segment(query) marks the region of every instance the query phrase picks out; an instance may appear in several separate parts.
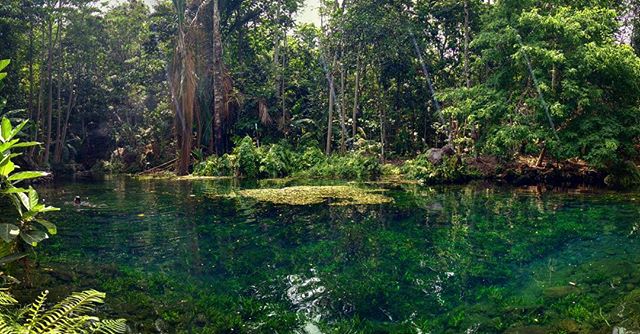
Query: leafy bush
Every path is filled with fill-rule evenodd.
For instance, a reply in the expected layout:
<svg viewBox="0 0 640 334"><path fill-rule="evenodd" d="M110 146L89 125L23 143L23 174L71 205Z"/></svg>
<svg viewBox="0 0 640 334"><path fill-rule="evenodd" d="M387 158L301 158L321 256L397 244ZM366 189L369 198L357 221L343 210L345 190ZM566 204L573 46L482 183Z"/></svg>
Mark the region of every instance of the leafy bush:
<svg viewBox="0 0 640 334"><path fill-rule="evenodd" d="M59 303L48 309L44 307L48 293L46 290L32 304L25 308L17 307L18 302L9 294L4 291L0 291L0 333L95 333L108 334L125 333L127 328L124 320L101 320L94 316L85 315L97 304L102 304L105 294L94 290L90 290L82 292L74 293Z"/></svg>
<svg viewBox="0 0 640 334"><path fill-rule="evenodd" d="M259 171L260 154L253 141L250 136L246 136L237 144L232 153L237 157L236 164L236 175L249 178L257 178Z"/></svg>
<svg viewBox="0 0 640 334"><path fill-rule="evenodd" d="M235 168L236 156L227 154L226 154L221 157L216 156L212 156L208 158L204 161L197 164L194 169L194 175L199 176L233 176L235 172Z"/></svg>
<svg viewBox="0 0 640 334"><path fill-rule="evenodd" d="M313 166L306 171L301 172L304 176L316 178L349 179L364 180L377 179L382 173L381 163L377 158L355 153L351 153L343 156L335 155L330 157Z"/></svg>
<svg viewBox="0 0 640 334"><path fill-rule="evenodd" d="M292 166L292 159L293 153L282 145L274 144L269 147L269 149L264 152L260 160L259 168L260 174L271 178L284 177L290 174Z"/></svg>
<svg viewBox="0 0 640 334"><path fill-rule="evenodd" d="M270 178L285 177L293 175L303 177L317 178L350 179L364 180L378 178L382 173L382 167L377 158L357 152L342 156L336 155L327 158L318 147L307 147L301 152L294 151L284 145L274 144L264 147L257 148L250 137L244 137L233 150L233 154L220 157L211 157L195 166L194 175L199 176L236 176L254 179L261 177Z"/></svg>
<svg viewBox="0 0 640 334"><path fill-rule="evenodd" d="M301 171L308 170L314 166L318 165L326 160L325 154L317 147L306 147L302 154L296 155L295 164L295 171Z"/></svg>
<svg viewBox="0 0 640 334"><path fill-rule="evenodd" d="M414 160L409 160L405 162L401 169L402 173L408 177L420 181L425 184L444 183L451 183L462 182L479 177L479 174L461 162L458 156L444 156L441 164L435 165L430 162L426 154L422 154L417 156Z"/></svg>
<svg viewBox="0 0 640 334"><path fill-rule="evenodd" d="M0 123L0 199L9 203L16 209L13 213L4 211L0 218L0 253L0 264L22 257L25 254L11 254L21 251L23 247L17 241L19 236L25 245L35 246L40 242L48 238L50 234L56 234L56 226L40 217L42 213L59 210L55 208L46 206L40 202L37 192L31 186L27 189L18 186L21 182L49 175L45 172L31 171L14 172L20 168L11 160L21 154L15 153L15 149L24 148L39 144L34 142L22 142L17 137L22 128L26 125L26 121L13 128L11 122L6 118L1 118Z"/></svg>

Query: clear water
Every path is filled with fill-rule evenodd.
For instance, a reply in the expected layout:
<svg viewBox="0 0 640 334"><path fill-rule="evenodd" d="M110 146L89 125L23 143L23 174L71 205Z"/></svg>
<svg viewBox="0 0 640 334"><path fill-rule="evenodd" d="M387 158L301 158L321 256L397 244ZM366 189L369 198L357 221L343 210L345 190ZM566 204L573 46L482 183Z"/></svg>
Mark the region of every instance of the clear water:
<svg viewBox="0 0 640 334"><path fill-rule="evenodd" d="M591 190L547 191L538 188L516 189L485 185L433 188L410 186L387 186L387 195L394 198L394 204L338 207L325 204L302 207L265 204L237 197L226 198L210 194L232 193L239 187L274 186L266 184L239 185L234 181L180 181L116 178L99 182L69 182L45 188L41 196L63 210L52 217L59 227L59 234L39 248L33 281L24 283L20 298L29 299L40 289L49 288L54 296L92 287L107 293L107 305L99 311L107 316L127 318L133 332L242 333L610 333L615 325L636 330L640 325L640 207L635 193L615 193ZM71 203L77 194L87 202L78 208Z"/></svg>

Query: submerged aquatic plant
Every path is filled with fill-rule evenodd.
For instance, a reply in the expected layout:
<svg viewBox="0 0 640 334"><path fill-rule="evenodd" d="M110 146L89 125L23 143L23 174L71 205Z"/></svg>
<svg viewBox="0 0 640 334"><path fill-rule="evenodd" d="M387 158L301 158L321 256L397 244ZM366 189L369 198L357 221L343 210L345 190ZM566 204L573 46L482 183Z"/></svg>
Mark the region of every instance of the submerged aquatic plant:
<svg viewBox="0 0 640 334"><path fill-rule="evenodd" d="M394 200L380 193L383 191L379 189L367 189L351 186L297 186L278 189L255 189L243 190L239 192L240 196L251 198L263 202L267 202L275 204L294 205L309 205L322 203L329 199L336 200L330 205L369 205L390 203Z"/></svg>

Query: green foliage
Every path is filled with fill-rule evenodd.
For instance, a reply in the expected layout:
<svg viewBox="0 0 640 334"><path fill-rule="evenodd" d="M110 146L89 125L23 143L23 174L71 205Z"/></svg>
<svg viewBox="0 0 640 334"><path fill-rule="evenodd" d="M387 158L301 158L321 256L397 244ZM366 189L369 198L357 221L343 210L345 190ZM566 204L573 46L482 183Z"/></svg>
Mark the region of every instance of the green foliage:
<svg viewBox="0 0 640 334"><path fill-rule="evenodd" d="M343 156L334 155L327 158L318 147L307 147L301 152L292 150L286 146L275 144L259 148L256 147L250 137L246 137L239 142L232 154L226 154L221 157L212 156L203 162L197 164L194 170L194 176L237 176L251 179L262 178L273 178L293 176L308 178L340 179L351 180L370 180L378 178L382 173L382 166L377 158L359 153L350 153Z"/></svg>
<svg viewBox="0 0 640 334"><path fill-rule="evenodd" d="M250 136L245 136L236 146L233 151L233 154L237 157L236 172L238 176L250 178L257 178L259 171L260 153Z"/></svg>
<svg viewBox="0 0 640 334"><path fill-rule="evenodd" d="M260 174L270 178L284 177L290 175L291 169L296 166L292 166L293 161L292 156L292 151L281 145L277 144L274 144L269 146L268 150L262 154L259 167Z"/></svg>
<svg viewBox="0 0 640 334"><path fill-rule="evenodd" d="M221 157L215 156L211 156L204 161L197 164L194 168L193 174L196 176L234 176L235 172L235 167L237 159L235 155L226 154Z"/></svg>
<svg viewBox="0 0 640 334"><path fill-rule="evenodd" d="M94 290L74 293L58 303L47 309L45 305L47 299L48 291L43 292L34 302L25 308L18 308L16 300L5 291L0 291L0 333L12 334L33 333L54 333L87 334L91 333L100 334L108 334L125 333L127 329L124 319L107 320L88 315L88 313L92 312L97 304L102 304L105 294Z"/></svg>
<svg viewBox="0 0 640 334"><path fill-rule="evenodd" d="M430 162L426 154L420 154L415 159L406 161L401 167L401 171L405 176L419 181L425 184L454 183L464 182L476 178L480 177L479 173L472 170L462 161L459 156L445 156L440 164L435 165Z"/></svg>
<svg viewBox="0 0 640 334"><path fill-rule="evenodd" d="M372 156L368 156L356 153L349 153L345 155L333 155L311 167L309 170L301 170L299 174L307 177L314 178L340 179L349 180L373 180L382 175L382 166L378 158Z"/></svg>
<svg viewBox="0 0 640 334"><path fill-rule="evenodd" d="M54 224L41 218L41 214L52 211L59 210L45 205L40 202L37 192L31 187L25 189L19 186L21 182L47 176L47 172L27 171L18 172L19 167L12 160L21 154L16 153L16 149L24 148L39 145L34 142L22 142L17 137L27 123L26 121L21 123L14 128L9 120L3 117L0 121L0 200L12 203L15 210L13 213L5 212L0 219L0 244L14 244L15 250L21 250L15 242L19 236L23 243L34 247L40 242L48 238L50 234L56 234L57 230ZM4 263L3 256L8 256L12 254L0 254L0 262Z"/></svg>

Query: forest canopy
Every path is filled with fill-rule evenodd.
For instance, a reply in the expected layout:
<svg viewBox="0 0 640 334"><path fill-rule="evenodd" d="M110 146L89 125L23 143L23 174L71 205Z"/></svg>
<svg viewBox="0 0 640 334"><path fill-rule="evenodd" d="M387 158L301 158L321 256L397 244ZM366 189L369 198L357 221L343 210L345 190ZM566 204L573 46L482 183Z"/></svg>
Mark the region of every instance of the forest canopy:
<svg viewBox="0 0 640 334"><path fill-rule="evenodd" d="M640 132L640 3L636 0L500 0L441 0L321 1L321 26L301 23L294 19L304 6L303 0L161 0L150 9L142 0L127 0L111 6L86 0L7 0L0 4L0 59L12 59L2 89L3 102L0 114L16 121L30 120L25 130L27 138L44 143L22 156L27 166L63 172L86 171L139 172L169 165L180 175L210 170L216 176L227 168L241 174L248 158L256 167L255 175L284 176L294 167L272 167L284 161L302 161L305 152L318 161L317 150L327 155L360 155L391 163L419 157L432 148L445 148L462 163L489 157L504 165L523 157L533 157L536 165L573 160L607 173L636 173ZM241 156L243 137L255 146L255 157ZM306 162L295 168L302 170L312 167Z"/></svg>

